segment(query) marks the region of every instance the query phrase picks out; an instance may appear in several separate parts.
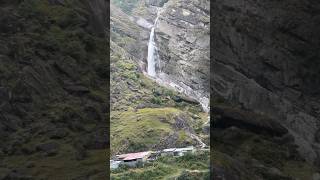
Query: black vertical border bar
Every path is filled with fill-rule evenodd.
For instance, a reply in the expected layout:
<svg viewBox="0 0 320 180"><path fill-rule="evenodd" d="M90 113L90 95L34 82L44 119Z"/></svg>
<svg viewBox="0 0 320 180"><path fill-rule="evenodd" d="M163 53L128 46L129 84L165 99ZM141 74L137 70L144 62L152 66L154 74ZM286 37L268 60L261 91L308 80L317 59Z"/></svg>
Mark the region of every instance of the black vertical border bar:
<svg viewBox="0 0 320 180"><path fill-rule="evenodd" d="M214 126L213 113L212 115L213 103L212 104L213 96L213 78L214 74L213 69L213 63L214 59L213 55L214 45L214 17L215 19L214 15L216 0L210 0L210 72L210 96L210 113L209 111L210 119L210 166L209 164L210 172L210 179L214 180L213 173L213 165L212 167L213 159L213 153L214 149L212 139L212 129Z"/></svg>
<svg viewBox="0 0 320 180"><path fill-rule="evenodd" d="M106 16L106 28L105 32L106 36L106 51L108 59L106 59L108 65L106 71L108 71L108 75L106 84L107 90L106 109L106 133L104 133L108 136L104 138L107 138L107 140L106 159L106 165L107 179L110 179L110 160L109 162L110 156L110 62L111 64L110 59L110 0L105 0L106 2L107 9Z"/></svg>

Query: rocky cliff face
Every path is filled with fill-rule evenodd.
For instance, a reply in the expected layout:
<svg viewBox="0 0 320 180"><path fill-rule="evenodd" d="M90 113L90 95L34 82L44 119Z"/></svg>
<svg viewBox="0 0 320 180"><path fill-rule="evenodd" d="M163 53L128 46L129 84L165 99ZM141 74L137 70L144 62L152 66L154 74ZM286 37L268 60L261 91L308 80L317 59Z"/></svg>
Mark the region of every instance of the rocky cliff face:
<svg viewBox="0 0 320 180"><path fill-rule="evenodd" d="M209 10L210 5L209 1L197 0L188 1L146 0L138 1L136 7L129 16L115 9L113 13L115 17L127 16L126 19L131 21L128 23L133 24L124 28L126 29L116 29L124 25L117 24L116 18L113 26L118 32L123 31L132 31L127 35L130 39L123 44L132 56L136 59L140 66L140 71L146 71L147 66L148 44L150 32L159 11L161 11L158 22L155 29L155 41L157 49L157 55L160 59L160 63L157 68L158 79L167 85L185 93L201 102L206 110L208 110L209 104L209 67L210 63L209 54L210 39L209 32L210 21ZM115 40L116 37L110 37Z"/></svg>
<svg viewBox="0 0 320 180"><path fill-rule="evenodd" d="M161 11L159 20L156 26L156 45L158 48L160 63L158 71L159 77L165 81L170 81L183 89L185 93L197 99L208 108L209 104L209 77L210 53L209 49L210 43L209 29L210 23L209 9L210 5L209 1L203 0L190 0L186 1L169 1L159 10Z"/></svg>
<svg viewBox="0 0 320 180"><path fill-rule="evenodd" d="M209 56L209 47L210 43L209 30L210 22L209 9L210 5L209 1L197 0L188 1L160 0L141 0L136 3L136 8L133 9L129 16L123 14L118 17L125 16L131 21L127 24L135 23L131 27L131 34L129 36L131 40L126 42L129 52L139 64L141 71L146 71L147 65L148 42L151 29L158 14L159 14L159 19L155 29L155 41L157 49L156 56L160 59L157 68L158 79L167 85L175 88L196 99L201 102L206 110L208 110L209 104L209 67L210 61ZM113 14L121 13L116 8ZM116 21L113 28L117 28ZM126 30L117 29L118 32ZM130 29L128 26L126 29Z"/></svg>
<svg viewBox="0 0 320 180"><path fill-rule="evenodd" d="M218 0L213 3L214 22L212 28L214 35L212 50L213 61L211 67L212 88L214 97L222 97L244 109L272 118L285 127L294 138L295 144L299 145L298 149L303 158L310 162L319 163L320 146L319 141L320 96L319 95L320 83L319 79L320 63L319 59L320 37L319 33L320 27L320 2L310 0L306 1L292 0L281 1L225 0Z"/></svg>

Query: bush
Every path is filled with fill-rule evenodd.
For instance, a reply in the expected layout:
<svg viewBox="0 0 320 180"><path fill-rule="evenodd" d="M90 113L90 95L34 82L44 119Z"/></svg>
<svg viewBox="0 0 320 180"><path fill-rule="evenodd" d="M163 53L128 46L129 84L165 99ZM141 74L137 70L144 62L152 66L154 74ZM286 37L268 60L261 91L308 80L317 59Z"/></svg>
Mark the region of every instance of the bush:
<svg viewBox="0 0 320 180"><path fill-rule="evenodd" d="M161 98L159 97L153 97L151 100L152 103L155 104L161 105L163 103Z"/></svg>

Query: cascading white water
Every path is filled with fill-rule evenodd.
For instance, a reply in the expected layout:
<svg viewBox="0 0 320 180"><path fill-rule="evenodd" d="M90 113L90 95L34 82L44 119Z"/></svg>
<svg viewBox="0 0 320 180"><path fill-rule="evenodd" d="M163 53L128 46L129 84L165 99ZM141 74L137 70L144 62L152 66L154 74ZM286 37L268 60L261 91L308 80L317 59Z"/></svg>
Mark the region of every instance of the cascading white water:
<svg viewBox="0 0 320 180"><path fill-rule="evenodd" d="M201 105L203 109L206 113L210 111L209 104L209 98L206 96L203 97L202 93L193 92L192 88L188 87L187 85L179 84L171 80L171 78L166 75L167 74L161 72L160 62L160 58L158 53L157 52L157 48L155 42L155 29L159 18L161 13L164 9L159 7L158 12L154 24L151 29L148 46L147 67L147 74L159 84L163 85L167 87L170 87L177 91L186 95L187 96L197 100ZM156 73L156 66L158 71Z"/></svg>
<svg viewBox="0 0 320 180"><path fill-rule="evenodd" d="M156 75L156 71L155 50L156 50L154 37L156 24L158 20L159 16L160 13L158 13L157 17L153 26L151 30L149 42L148 47L148 54L147 61L148 65L147 72L149 76L155 77Z"/></svg>

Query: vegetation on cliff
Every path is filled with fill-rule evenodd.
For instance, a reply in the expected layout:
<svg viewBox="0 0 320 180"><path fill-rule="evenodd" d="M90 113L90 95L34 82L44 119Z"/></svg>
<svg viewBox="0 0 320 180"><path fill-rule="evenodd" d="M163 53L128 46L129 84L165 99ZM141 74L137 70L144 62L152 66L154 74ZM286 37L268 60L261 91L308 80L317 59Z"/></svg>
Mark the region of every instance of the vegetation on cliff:
<svg viewBox="0 0 320 180"><path fill-rule="evenodd" d="M110 101L111 105L111 158L118 154L152 150L156 151L168 148L192 146L198 146L199 142L195 139L191 137L191 134L199 136L206 144L209 144L209 136L203 129L206 122L208 114L203 112L201 105L184 100L184 95L176 92L172 89L159 85L155 81L150 79L143 73L144 68L142 65L144 52L147 48L142 38L148 38L150 32L131 21L130 12L126 12L121 5L115 3L110 6L114 9L111 15L111 93ZM130 177L132 179L151 179L176 178L185 179L185 177L195 178L202 177L209 177L209 153L204 154L192 155L180 158L162 158L147 164L143 167L133 168L122 168L112 171L111 179L125 179ZM138 6L131 11L142 13L146 11L145 6Z"/></svg>

